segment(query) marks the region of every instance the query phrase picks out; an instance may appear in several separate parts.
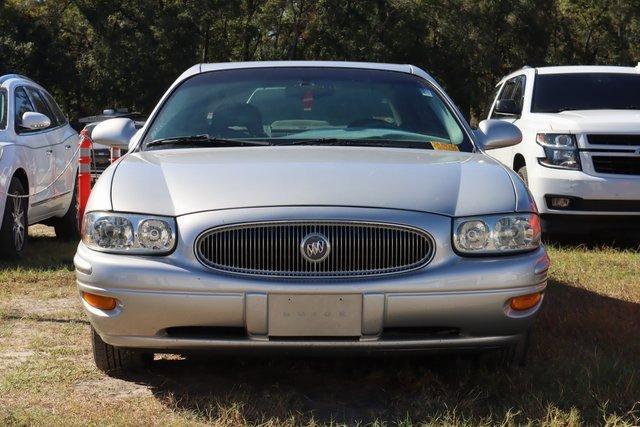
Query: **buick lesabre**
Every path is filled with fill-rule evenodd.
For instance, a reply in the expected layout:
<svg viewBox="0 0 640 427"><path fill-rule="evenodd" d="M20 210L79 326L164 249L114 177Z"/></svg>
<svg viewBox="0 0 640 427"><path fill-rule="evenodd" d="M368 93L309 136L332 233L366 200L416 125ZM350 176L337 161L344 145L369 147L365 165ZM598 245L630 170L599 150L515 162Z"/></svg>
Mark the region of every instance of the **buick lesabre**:
<svg viewBox="0 0 640 427"><path fill-rule="evenodd" d="M446 351L500 349L511 363L524 361L529 331L544 298L549 260L540 241L540 224L535 205L519 176L483 152L519 143L522 133L509 122L486 120L474 132L440 86L426 72L409 65L330 62L261 62L197 65L187 70L167 91L141 130L125 117L104 121L92 131L94 142L108 145L129 143L129 153L106 170L95 185L83 220L82 239L74 259L80 297L91 323L95 362L102 371L114 372L137 368L153 359L153 353L202 350L252 352L260 350Z"/></svg>

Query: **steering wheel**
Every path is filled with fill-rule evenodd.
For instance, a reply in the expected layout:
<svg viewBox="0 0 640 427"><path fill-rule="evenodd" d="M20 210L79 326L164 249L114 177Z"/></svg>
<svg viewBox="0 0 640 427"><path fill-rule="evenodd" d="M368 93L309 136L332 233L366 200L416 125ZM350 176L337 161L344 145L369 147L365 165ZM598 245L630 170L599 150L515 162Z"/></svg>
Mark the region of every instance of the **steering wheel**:
<svg viewBox="0 0 640 427"><path fill-rule="evenodd" d="M378 128L397 129L397 126L386 121L381 119L373 118L364 118L360 119L350 122L347 126L347 128L360 128L367 127Z"/></svg>

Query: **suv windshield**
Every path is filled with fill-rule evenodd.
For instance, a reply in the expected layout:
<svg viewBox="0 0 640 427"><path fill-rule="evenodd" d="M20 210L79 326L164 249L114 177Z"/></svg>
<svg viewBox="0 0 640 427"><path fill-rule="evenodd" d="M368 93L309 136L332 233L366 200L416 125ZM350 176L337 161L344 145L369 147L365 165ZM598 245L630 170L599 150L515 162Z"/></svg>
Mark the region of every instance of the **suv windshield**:
<svg viewBox="0 0 640 427"><path fill-rule="evenodd" d="M541 113L555 113L567 110L599 110L604 109L633 110L640 109L640 75L636 74L606 73L575 73L571 74L544 74L536 76L533 92L532 106L531 111Z"/></svg>
<svg viewBox="0 0 640 427"><path fill-rule="evenodd" d="M153 147L157 149L176 146L179 142L202 141L205 136L213 143L234 140L251 141L265 141L273 145L322 142L341 143L403 146L472 151L473 146L461 124L435 90L423 78L399 72L360 69L288 67L284 68L262 68L215 71L199 74L185 81L173 91L150 126L144 140L144 144L154 141Z"/></svg>

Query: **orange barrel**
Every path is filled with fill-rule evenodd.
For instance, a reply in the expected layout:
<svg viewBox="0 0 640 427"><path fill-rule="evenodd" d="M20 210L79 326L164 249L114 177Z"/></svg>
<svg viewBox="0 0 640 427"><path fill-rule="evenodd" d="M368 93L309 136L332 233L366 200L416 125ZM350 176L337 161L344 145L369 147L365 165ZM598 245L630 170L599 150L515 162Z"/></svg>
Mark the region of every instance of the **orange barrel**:
<svg viewBox="0 0 640 427"><path fill-rule="evenodd" d="M78 185L78 197L79 207L78 211L79 219L78 223L81 228L85 210L91 190L91 160L92 142L87 129L83 129L80 133L80 151L79 162Z"/></svg>

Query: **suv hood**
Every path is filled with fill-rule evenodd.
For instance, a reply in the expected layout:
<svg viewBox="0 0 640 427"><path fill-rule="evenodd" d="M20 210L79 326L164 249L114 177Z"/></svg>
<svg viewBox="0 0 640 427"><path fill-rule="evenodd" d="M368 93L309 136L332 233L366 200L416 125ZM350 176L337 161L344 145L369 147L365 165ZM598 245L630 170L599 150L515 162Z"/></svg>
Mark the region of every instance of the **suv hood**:
<svg viewBox="0 0 640 427"><path fill-rule="evenodd" d="M515 211L516 201L514 186L507 171L494 160L482 154L410 149L306 146L302 147L258 147L175 149L132 153L123 157L114 172L111 192L112 206L115 211L121 211L174 216L209 210L273 206L343 206L385 208L421 211L451 216L465 216Z"/></svg>
<svg viewBox="0 0 640 427"><path fill-rule="evenodd" d="M528 117L535 122L548 123L549 127L548 130L559 132L566 132L579 133L590 132L631 133L640 133L640 110L582 110L578 111L566 111L559 113L534 113Z"/></svg>

